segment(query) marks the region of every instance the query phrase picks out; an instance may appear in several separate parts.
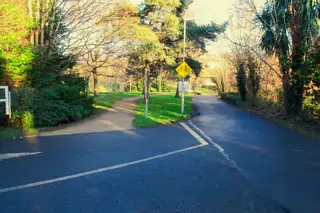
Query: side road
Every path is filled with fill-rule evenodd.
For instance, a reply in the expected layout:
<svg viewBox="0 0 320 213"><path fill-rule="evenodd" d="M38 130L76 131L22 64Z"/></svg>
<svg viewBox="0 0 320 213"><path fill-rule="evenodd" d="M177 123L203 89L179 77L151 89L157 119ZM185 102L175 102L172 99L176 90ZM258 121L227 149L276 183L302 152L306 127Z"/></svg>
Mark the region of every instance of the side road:
<svg viewBox="0 0 320 213"><path fill-rule="evenodd" d="M136 106L136 101L142 98L142 96L138 96L140 97L129 98L116 102L112 107L112 108L107 111L88 119L81 122L76 122L78 123L68 125L66 128L57 130L40 133L40 136L69 135L74 134L93 133L98 132L119 131L123 131L129 134L131 129L134 129L133 122L135 118L135 113L137 105Z"/></svg>

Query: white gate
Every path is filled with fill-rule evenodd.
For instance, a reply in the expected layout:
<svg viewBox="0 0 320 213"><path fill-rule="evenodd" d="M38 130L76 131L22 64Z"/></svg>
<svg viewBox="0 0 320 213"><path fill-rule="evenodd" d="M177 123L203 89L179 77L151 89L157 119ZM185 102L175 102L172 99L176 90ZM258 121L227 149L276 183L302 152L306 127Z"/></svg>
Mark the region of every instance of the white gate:
<svg viewBox="0 0 320 213"><path fill-rule="evenodd" d="M8 117L11 118L11 93L9 91L8 86L0 86L0 91L3 90L4 90L5 94L5 99L0 99L0 102L5 102L6 111L6 115L10 116Z"/></svg>

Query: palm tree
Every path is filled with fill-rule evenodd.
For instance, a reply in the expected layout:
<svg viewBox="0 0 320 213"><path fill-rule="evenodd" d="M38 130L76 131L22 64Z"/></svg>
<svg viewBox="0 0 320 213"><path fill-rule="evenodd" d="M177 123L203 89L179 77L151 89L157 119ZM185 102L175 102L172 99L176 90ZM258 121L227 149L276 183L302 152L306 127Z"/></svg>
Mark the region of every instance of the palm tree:
<svg viewBox="0 0 320 213"><path fill-rule="evenodd" d="M257 15L257 20L262 25L263 35L261 39L261 46L268 54L273 55L275 54L279 61L280 70L282 75L284 106L287 114L294 115L299 115L302 110L304 87L304 80L306 73L305 66L305 60L308 50L308 46L317 32L317 17L315 7L315 5L312 0L276 0L272 2L268 1L261 13Z"/></svg>

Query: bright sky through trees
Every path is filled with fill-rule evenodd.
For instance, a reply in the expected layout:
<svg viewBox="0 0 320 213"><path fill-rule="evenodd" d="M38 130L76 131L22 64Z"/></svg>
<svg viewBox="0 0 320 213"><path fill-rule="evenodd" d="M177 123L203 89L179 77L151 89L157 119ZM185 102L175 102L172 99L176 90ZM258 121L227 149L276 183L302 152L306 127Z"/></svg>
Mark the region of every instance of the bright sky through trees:
<svg viewBox="0 0 320 213"><path fill-rule="evenodd" d="M222 0L224 1L218 0L194 0L194 3L190 6L189 11L190 16L194 17L197 23L204 24L211 23L209 22L213 21L218 24L227 21L229 16L228 11L229 9L232 5L233 0ZM142 0L131 0L132 3L138 4L142 2Z"/></svg>

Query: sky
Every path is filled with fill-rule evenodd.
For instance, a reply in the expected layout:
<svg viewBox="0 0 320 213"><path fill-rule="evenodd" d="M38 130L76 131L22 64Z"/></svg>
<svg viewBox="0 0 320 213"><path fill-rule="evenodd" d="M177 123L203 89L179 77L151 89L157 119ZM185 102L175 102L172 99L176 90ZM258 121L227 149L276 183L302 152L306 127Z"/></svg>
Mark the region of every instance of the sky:
<svg viewBox="0 0 320 213"><path fill-rule="evenodd" d="M207 24L211 22L212 21L218 24L222 23L228 20L229 16L229 12L228 12L232 5L233 0L194 0L194 4L190 5L187 13L188 16L193 16L196 22L200 24Z"/></svg>
<svg viewBox="0 0 320 213"><path fill-rule="evenodd" d="M200 24L207 24L213 21L216 23L222 23L228 20L229 15L228 12L229 9L232 5L233 0L194 0L194 2L191 6L190 4L187 15L188 17L186 18L190 18L195 19L196 22ZM142 2L144 0L131 0L132 3L138 4Z"/></svg>

